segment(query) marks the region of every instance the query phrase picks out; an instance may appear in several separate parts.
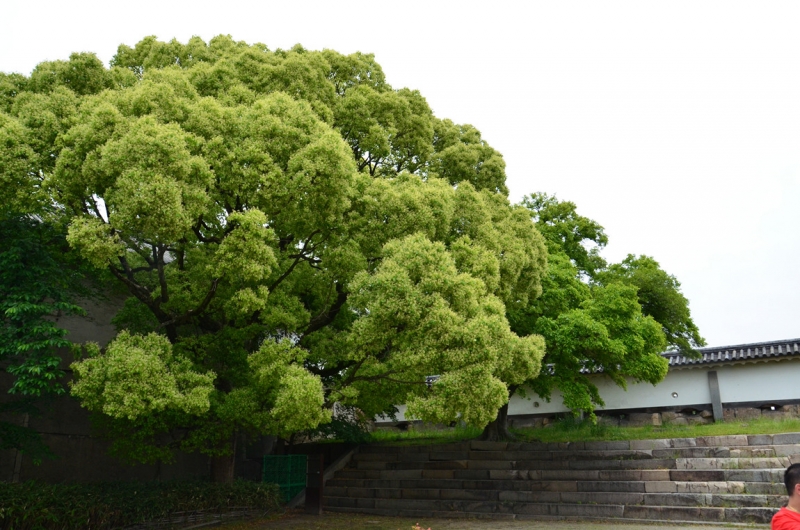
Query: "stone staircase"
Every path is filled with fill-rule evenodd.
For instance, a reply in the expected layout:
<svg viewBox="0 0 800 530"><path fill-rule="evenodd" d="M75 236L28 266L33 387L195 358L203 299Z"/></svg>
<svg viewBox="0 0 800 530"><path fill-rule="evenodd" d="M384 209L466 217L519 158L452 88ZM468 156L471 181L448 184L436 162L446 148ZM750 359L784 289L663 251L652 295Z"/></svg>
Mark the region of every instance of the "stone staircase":
<svg viewBox="0 0 800 530"><path fill-rule="evenodd" d="M503 519L598 519L731 523L768 523L777 509L785 503L783 472L789 464L800 461L800 433L626 441L563 443L508 443L475 441L431 446L365 445L354 455L348 467L338 471L325 487L325 510L422 517L457 517Z"/></svg>

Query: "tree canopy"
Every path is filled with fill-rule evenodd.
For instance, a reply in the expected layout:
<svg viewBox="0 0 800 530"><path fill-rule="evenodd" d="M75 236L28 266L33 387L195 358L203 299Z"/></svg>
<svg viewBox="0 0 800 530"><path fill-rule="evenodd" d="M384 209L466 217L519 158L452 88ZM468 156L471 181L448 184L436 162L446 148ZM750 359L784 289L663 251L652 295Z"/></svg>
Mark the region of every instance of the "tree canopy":
<svg viewBox="0 0 800 530"><path fill-rule="evenodd" d="M638 298L644 314L652 316L660 324L670 346L684 354L692 356L695 348L704 346L705 342L691 316L687 298L680 292L680 284L676 278L664 271L652 257L629 255L621 263L612 265L598 275L598 281L605 283L622 282L636 287Z"/></svg>
<svg viewBox="0 0 800 530"><path fill-rule="evenodd" d="M216 478L230 479L230 457L238 433L289 435L329 420L333 402L356 406L369 415L390 412L401 402L419 419L445 422L457 419L484 426L508 398L508 386L536 377L545 348L538 335L520 336L510 329L506 308L524 306L539 296L547 258L545 244L525 208L508 203L503 160L474 127L436 118L419 91L392 88L372 55L303 50L273 50L219 36L206 43L195 37L185 44L146 38L133 47L121 46L108 69L90 53L40 64L30 76L0 75L0 117L3 134L0 161L4 201L54 203L68 220L67 241L85 261L111 274L131 295L115 321L120 334L105 348L89 345L73 368L77 378L71 390L115 438L115 451L140 460L167 459L176 449L199 450L215 456ZM441 375L429 389L424 376Z"/></svg>
<svg viewBox="0 0 800 530"><path fill-rule="evenodd" d="M391 86L372 54L273 49L218 36L206 43L196 36L184 43L147 37L133 46L121 45L108 68L91 53L73 53L68 60L43 62L28 76L0 73L0 208L29 235L0 257L11 264L3 282L5 335L31 338L0 350L12 363L17 389L58 389L59 370L53 348L63 345L63 330L40 325L52 311L80 311L65 289L63 259L89 264L125 289L130 296L114 319L119 334L107 345L87 344L73 367L72 392L109 434L116 453L139 461L168 460L176 450L201 451L213 457L214 478L230 481L236 440L242 435L289 436L330 421L334 402L356 408L368 416L393 413L396 404L407 403L410 416L433 422L463 421L479 427L503 419L510 393L527 384L545 398L558 387L569 408L591 412L602 400L586 374L602 372L622 386L629 379L654 383L664 377L667 365L659 354L668 344L685 351L703 344L677 280L644 255L610 265L599 255L608 240L601 225L578 214L575 204L537 193L514 205L508 201L503 158L473 126L436 117L419 91ZM38 258L31 250L51 228L59 234ZM35 278L47 276L61 286L54 291Z"/></svg>
<svg viewBox="0 0 800 530"><path fill-rule="evenodd" d="M511 309L510 316L513 330L523 336L529 333L540 334L546 341L545 367L537 378L526 382L539 395L549 400L554 389L560 390L566 406L574 411L583 411L593 417L595 408L604 403L591 377L602 374L624 388L628 380L657 384L667 373L667 361L659 354L670 346L691 355L694 348L705 344L690 314L688 303L676 279L662 270L656 261L646 256L636 257L629 255L622 263L608 265L598 252L609 242L600 224L577 213L576 204L538 193L524 198L523 203L531 212L531 218L547 241L548 253L548 271L543 280L543 295L519 309Z"/></svg>

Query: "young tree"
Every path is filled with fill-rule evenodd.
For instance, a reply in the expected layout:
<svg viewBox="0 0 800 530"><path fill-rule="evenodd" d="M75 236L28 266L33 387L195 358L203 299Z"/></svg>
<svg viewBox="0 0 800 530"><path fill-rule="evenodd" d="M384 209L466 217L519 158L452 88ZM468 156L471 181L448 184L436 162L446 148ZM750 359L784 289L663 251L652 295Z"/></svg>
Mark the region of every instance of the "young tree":
<svg viewBox="0 0 800 530"><path fill-rule="evenodd" d="M577 214L576 204L539 193L523 198L523 204L530 210L532 219L546 240L548 249L548 273L543 279L543 295L521 308L511 308L509 314L512 330L523 336L530 333L539 334L545 339L547 352L543 361L544 367L540 376L524 384L545 399L549 399L554 389L560 390L566 406L572 410L587 412L593 419L595 407L604 403L589 375L602 374L624 388L628 381L658 383L667 373L667 361L659 354L669 346L687 351L689 344L700 346L703 342L691 318L687 300L680 292L678 282L662 270L652 258L630 256L620 264L607 265L599 253L608 241L603 229L597 222ZM501 423L485 433L488 438L509 436L506 426Z"/></svg>
<svg viewBox="0 0 800 530"><path fill-rule="evenodd" d="M404 401L421 420L448 421L459 417L475 425L485 425L508 398L508 386L537 376L544 346L538 337L519 338L509 327L505 307L526 304L539 295L546 262L544 243L525 209L510 205L505 195L503 161L472 127L437 121L419 92L391 89L371 55L308 51L299 46L285 52L217 36L207 44L195 37L185 44L146 38L134 47L121 46L109 69L98 69L89 56L73 56L67 63L42 64L8 101L7 118L16 120L34 156L30 173L71 217L67 241L88 261L112 274L132 295L115 321L122 332L104 349L88 345L85 358L72 365L77 376L71 392L98 417L113 438L115 451L140 460L167 459L175 449L199 450L213 456L213 476L218 480L232 479L232 457L238 433L288 435L328 421L333 401L357 406L369 414L388 412ZM442 376L429 390L424 376Z"/></svg>
<svg viewBox="0 0 800 530"><path fill-rule="evenodd" d="M78 296L90 294L81 282L83 277L80 263L68 249L63 228L53 221L27 215L6 213L0 215L0 301L0 363L9 383L9 395L0 405L0 411L15 416L18 421L0 421L0 448L21 450L37 460L51 454L38 433L27 427L27 418L41 414L46 398L64 393L62 362L57 350L68 348L71 344L66 337L67 333L52 317L67 314L83 314L82 310L76 303Z"/></svg>

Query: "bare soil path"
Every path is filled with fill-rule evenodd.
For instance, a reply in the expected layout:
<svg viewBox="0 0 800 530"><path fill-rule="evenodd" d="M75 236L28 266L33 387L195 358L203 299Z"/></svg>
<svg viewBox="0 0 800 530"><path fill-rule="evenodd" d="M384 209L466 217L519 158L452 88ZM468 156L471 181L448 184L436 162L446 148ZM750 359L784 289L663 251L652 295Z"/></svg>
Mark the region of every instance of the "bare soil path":
<svg viewBox="0 0 800 530"><path fill-rule="evenodd" d="M640 523L625 524L620 522L606 523L567 521L505 521L470 519L421 519L417 520L403 517L386 517L371 515L328 513L321 516L313 516L297 513L289 513L276 518L253 520L225 525L219 528L226 530L402 530L412 530L417 522L423 530L498 530L611 530L619 529L628 530L644 529L651 530L716 530L733 527L728 525L674 525L663 523L644 524ZM768 527L761 525L752 527L762 529Z"/></svg>

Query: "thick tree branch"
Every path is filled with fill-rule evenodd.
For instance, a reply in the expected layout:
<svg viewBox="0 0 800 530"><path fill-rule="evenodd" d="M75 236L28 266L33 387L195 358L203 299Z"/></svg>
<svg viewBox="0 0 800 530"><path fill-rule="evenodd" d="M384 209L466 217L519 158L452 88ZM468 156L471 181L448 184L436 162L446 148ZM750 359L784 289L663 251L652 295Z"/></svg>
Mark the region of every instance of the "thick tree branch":
<svg viewBox="0 0 800 530"><path fill-rule="evenodd" d="M168 338L172 342L177 341L177 331L174 326L170 324L170 315L160 307L161 301L153 299L149 290L145 287L137 283L133 278L132 271L124 257L119 257L124 269L123 271L113 266L109 266L110 272L119 280L128 287L130 293L150 309L153 314L166 330Z"/></svg>
<svg viewBox="0 0 800 530"><path fill-rule="evenodd" d="M164 255L166 251L166 246L161 246L156 253L156 249L154 247L154 254L156 254L156 261L157 265L159 283L161 292L161 302L166 304L169 300L169 295L167 283L165 275L164 260Z"/></svg>
<svg viewBox="0 0 800 530"><path fill-rule="evenodd" d="M294 260L284 273L271 284L268 289L272 293L278 286L284 280L288 277L300 261L307 260L310 251L312 254L316 248L315 246L309 248L309 244L314 236L320 233L320 230L315 230L303 241L303 247L298 254L289 256L295 259Z"/></svg>
<svg viewBox="0 0 800 530"><path fill-rule="evenodd" d="M192 226L192 230L199 241L203 243L214 243L219 244L221 243L221 239L215 236L207 237L203 235L198 226Z"/></svg>
<svg viewBox="0 0 800 530"><path fill-rule="evenodd" d="M384 380L400 384L419 385L425 385L429 384L425 381L407 381L395 379L387 376L397 373L398 371L394 370L385 373L372 376L361 376L353 377L348 379L348 384L357 381L373 381Z"/></svg>
<svg viewBox="0 0 800 530"><path fill-rule="evenodd" d="M342 371L347 369L353 366L356 363L352 361L350 361L334 366L325 368L321 368L311 365L306 365L306 369L310 372L323 378L331 377L336 375Z"/></svg>
<svg viewBox="0 0 800 530"><path fill-rule="evenodd" d="M294 235L289 233L286 237L282 238L279 239L279 248L281 252L285 251L288 246L294 239Z"/></svg>
<svg viewBox="0 0 800 530"><path fill-rule="evenodd" d="M213 231L211 227L205 223L202 214L198 219L196 223L192 226L192 230L199 241L205 243L212 243L221 244L225 237L233 231L237 225L234 223L228 223L224 228L221 236L206 236L201 229L208 231ZM232 213L226 201L225 208L228 214Z"/></svg>
<svg viewBox="0 0 800 530"><path fill-rule="evenodd" d="M362 359L353 364L349 372L350 372L347 378L342 382L342 386L346 386L353 382L356 378L356 374L360 368L364 363L367 359L367 357L363 357Z"/></svg>
<svg viewBox="0 0 800 530"><path fill-rule="evenodd" d="M155 268L157 267L147 266L143 266L141 267L131 268L130 271L131 274L135 274L141 272L150 272L157 269Z"/></svg>
<svg viewBox="0 0 800 530"><path fill-rule="evenodd" d="M301 342L308 335L332 323L346 302L348 297L348 293L344 289L341 283L336 284L337 298L331 306L313 318L309 323L300 340Z"/></svg>
<svg viewBox="0 0 800 530"><path fill-rule="evenodd" d="M131 282L135 282L133 274L134 269L131 268L125 256L119 256L119 260L123 268L124 273L127 278ZM116 268L112 267L112 272Z"/></svg>
<svg viewBox="0 0 800 530"><path fill-rule="evenodd" d="M161 323L161 327L173 326L181 324L186 322L193 317L197 316L204 312L216 294L219 278L215 278L212 282L210 288L202 302L194 309L188 311L183 314Z"/></svg>
<svg viewBox="0 0 800 530"><path fill-rule="evenodd" d="M152 270L156 268L156 265L154 260L149 254L139 247L138 243L125 236L119 232L116 233L124 243L140 257L150 266Z"/></svg>

